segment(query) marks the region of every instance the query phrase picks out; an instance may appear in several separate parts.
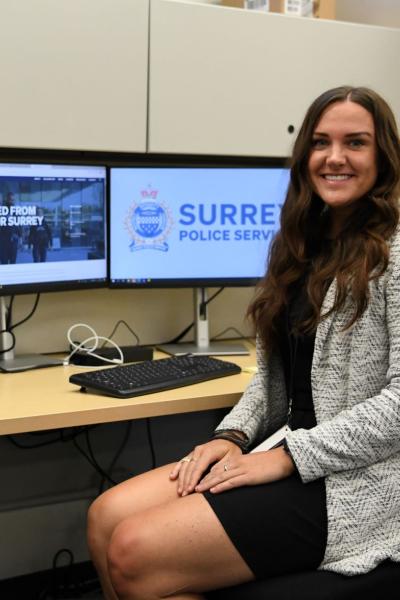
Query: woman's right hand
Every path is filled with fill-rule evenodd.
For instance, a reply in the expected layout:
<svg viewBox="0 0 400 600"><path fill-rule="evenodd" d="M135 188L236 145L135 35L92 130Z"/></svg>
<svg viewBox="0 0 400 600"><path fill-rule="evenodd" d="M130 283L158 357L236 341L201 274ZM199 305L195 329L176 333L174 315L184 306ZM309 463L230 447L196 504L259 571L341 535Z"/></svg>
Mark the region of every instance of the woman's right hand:
<svg viewBox="0 0 400 600"><path fill-rule="evenodd" d="M215 463L224 459L225 461L234 456L242 454L241 450L235 443L222 439L216 439L197 446L186 456L175 465L170 475L170 480L177 480L177 491L179 496L185 496L193 492L206 470Z"/></svg>

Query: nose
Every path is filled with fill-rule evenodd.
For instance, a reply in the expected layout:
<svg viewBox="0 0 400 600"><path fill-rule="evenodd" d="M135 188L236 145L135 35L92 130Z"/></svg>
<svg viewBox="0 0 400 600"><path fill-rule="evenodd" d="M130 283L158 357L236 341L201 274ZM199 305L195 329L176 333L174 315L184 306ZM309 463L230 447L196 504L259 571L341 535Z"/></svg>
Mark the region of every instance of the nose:
<svg viewBox="0 0 400 600"><path fill-rule="evenodd" d="M345 149L342 144L332 144L329 146L328 153L326 159L327 164L333 166L339 166L343 165L346 161Z"/></svg>

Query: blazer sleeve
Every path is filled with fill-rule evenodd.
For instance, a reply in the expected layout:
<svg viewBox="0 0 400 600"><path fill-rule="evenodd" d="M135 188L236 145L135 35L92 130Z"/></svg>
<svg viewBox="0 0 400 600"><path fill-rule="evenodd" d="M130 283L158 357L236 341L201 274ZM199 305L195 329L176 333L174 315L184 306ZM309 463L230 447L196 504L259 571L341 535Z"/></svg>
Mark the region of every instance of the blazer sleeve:
<svg viewBox="0 0 400 600"><path fill-rule="evenodd" d="M386 282L385 298L387 337L389 344L389 361L385 385L379 393L360 402L349 409L342 410L334 418L327 420L308 430L301 429L290 432L287 436L287 444L303 482L307 482L333 473L372 465L400 451L400 261L397 259L395 266L391 265L391 273L383 275ZM365 351L372 351L369 347Z"/></svg>
<svg viewBox="0 0 400 600"><path fill-rule="evenodd" d="M267 418L268 373L269 369L264 350L259 339L257 339L256 349L257 363L257 372L252 379L239 401L225 417L216 429L232 429L240 431L246 434L250 442L261 436L263 432Z"/></svg>

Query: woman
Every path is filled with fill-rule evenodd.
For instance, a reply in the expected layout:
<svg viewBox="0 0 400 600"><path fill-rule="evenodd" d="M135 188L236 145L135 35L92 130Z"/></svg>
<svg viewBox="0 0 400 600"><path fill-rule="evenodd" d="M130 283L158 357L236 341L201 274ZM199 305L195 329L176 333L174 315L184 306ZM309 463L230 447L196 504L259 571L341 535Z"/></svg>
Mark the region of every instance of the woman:
<svg viewBox="0 0 400 600"><path fill-rule="evenodd" d="M281 218L281 229L272 246L268 271L249 310L258 332L258 371L242 398L217 428L212 440L196 448L173 466L165 466L127 481L99 496L89 511L88 542L107 599L148 599L201 600L205 591L293 571L320 568L350 575L369 571L386 558L400 561L400 487L398 483L400 460L400 239L397 229L399 218L400 144L393 114L383 99L367 88L340 87L322 94L309 108L294 147L289 187ZM283 444L268 451L245 454L247 450L270 435L288 421L291 428Z"/></svg>

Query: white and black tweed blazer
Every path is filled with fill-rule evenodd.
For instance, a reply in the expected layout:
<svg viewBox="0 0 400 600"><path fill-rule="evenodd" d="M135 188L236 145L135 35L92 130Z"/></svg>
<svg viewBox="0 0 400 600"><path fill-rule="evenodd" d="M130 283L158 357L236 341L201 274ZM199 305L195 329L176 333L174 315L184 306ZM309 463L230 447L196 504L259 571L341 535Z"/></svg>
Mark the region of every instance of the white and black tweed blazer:
<svg viewBox="0 0 400 600"><path fill-rule="evenodd" d="M288 434L287 442L304 484L320 477L326 477L328 537L325 555L320 568L349 575L367 572L387 558L400 562L400 232L391 239L389 267L382 276L370 282L370 300L366 311L350 330L342 331L352 312L350 300L342 311L333 314L321 322L317 329L312 367L312 389L317 425L310 430L298 429ZM259 442L282 425L286 419L287 403L282 368L279 357L272 353L266 360L262 347L257 346L258 371L239 402L217 427L237 429L246 433L252 442ZM324 313L333 305L336 288L335 280L327 292L322 309Z"/></svg>

